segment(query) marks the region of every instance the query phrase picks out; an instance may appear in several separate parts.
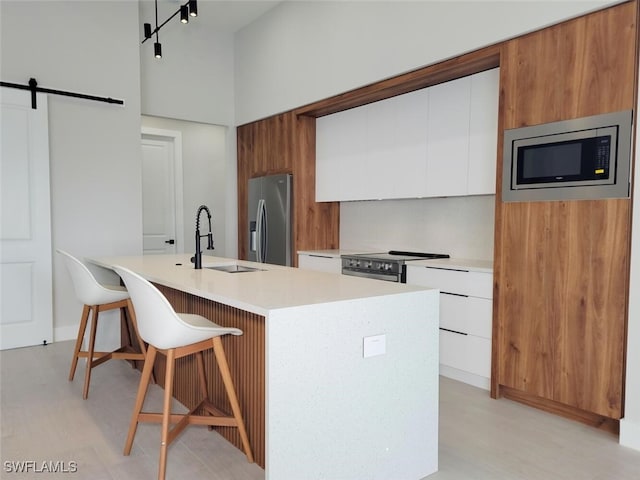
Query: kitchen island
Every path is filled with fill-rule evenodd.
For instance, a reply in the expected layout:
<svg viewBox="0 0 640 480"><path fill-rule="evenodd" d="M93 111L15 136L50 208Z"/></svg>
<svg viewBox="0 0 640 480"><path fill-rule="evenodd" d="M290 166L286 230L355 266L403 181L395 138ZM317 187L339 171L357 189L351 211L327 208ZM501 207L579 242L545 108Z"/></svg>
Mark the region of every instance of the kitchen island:
<svg viewBox="0 0 640 480"><path fill-rule="evenodd" d="M221 325L242 328L244 336L223 339L257 463L263 466L267 480L370 479L419 480L437 470L438 446L438 294L437 290L286 267L204 256L202 270L195 270L187 254L87 259L92 263L107 268L120 265L133 270L158 286L178 311L201 314ZM177 366L175 397L188 407L197 402L196 373L192 363L186 360ZM223 392L214 384L211 398L223 409L227 408ZM234 444L239 445L235 429L216 429ZM213 384L217 383L211 354L206 360Z"/></svg>

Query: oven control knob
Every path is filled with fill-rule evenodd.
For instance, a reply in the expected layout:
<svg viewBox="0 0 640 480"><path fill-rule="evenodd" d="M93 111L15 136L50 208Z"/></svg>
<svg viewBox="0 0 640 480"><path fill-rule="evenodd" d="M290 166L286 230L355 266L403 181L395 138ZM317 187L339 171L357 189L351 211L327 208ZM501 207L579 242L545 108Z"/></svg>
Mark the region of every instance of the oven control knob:
<svg viewBox="0 0 640 480"><path fill-rule="evenodd" d="M366 268L371 269L372 267L372 262L370 261L369 260L366 264Z"/></svg>
<svg viewBox="0 0 640 480"><path fill-rule="evenodd" d="M384 266L384 270L387 271L391 270L391 264L386 263Z"/></svg>

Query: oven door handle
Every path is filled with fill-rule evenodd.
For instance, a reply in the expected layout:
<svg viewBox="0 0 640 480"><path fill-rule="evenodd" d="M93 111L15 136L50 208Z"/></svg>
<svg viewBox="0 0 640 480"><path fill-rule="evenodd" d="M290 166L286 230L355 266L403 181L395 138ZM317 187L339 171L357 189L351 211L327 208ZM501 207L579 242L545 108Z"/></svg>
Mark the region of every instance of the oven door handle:
<svg viewBox="0 0 640 480"><path fill-rule="evenodd" d="M341 274L346 275L367 278L382 280L395 282L399 282L398 275L394 274L391 275L387 274L381 274L366 272L355 271L343 269Z"/></svg>

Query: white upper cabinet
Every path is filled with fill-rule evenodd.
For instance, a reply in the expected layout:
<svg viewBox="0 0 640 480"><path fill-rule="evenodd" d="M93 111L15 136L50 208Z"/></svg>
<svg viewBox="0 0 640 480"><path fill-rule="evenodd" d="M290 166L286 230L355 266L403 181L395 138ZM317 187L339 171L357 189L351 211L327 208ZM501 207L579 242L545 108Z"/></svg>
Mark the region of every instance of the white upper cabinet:
<svg viewBox="0 0 640 480"><path fill-rule="evenodd" d="M427 166L426 162L427 146L428 105L429 99L428 92L424 89L368 105L368 157L370 161L367 179L373 188L369 190L372 195L367 198L381 198L390 199L423 196L427 177ZM381 122L380 117L386 118Z"/></svg>
<svg viewBox="0 0 640 480"><path fill-rule="evenodd" d="M413 92L319 118L316 123L316 201L342 201L470 195L495 193L495 174L497 135L498 68Z"/></svg>
<svg viewBox="0 0 640 480"><path fill-rule="evenodd" d="M322 140L316 142L316 201L351 200L365 199L364 183L359 180L366 170L366 112L361 108L354 108L325 117L319 118L316 124L316 137Z"/></svg>
<svg viewBox="0 0 640 480"><path fill-rule="evenodd" d="M429 118L427 134L428 138L427 159L427 175L426 196L451 196L467 194L467 176L468 168L470 101L471 81L469 76L441 84L429 88Z"/></svg>
<svg viewBox="0 0 640 480"><path fill-rule="evenodd" d="M499 69L497 68L471 76L470 120L469 141L468 195L495 194L496 185L497 131L498 108L499 98Z"/></svg>

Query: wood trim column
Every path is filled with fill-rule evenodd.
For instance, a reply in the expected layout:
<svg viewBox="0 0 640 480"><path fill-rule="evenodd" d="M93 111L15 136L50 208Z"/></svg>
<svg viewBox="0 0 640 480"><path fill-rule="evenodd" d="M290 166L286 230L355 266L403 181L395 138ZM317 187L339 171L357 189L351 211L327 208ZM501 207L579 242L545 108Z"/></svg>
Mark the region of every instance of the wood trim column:
<svg viewBox="0 0 640 480"><path fill-rule="evenodd" d="M499 188L496 198L496 226L494 272L494 335L492 395L499 396L501 387L517 395L573 408L576 413L587 412L618 420L623 414L624 368L629 269L631 199L503 203ZM501 112L505 129L556 121L634 108L636 81L637 0L606 9L506 42L501 53ZM502 152L500 148L498 163L498 186L502 177Z"/></svg>

